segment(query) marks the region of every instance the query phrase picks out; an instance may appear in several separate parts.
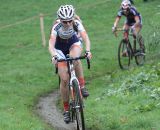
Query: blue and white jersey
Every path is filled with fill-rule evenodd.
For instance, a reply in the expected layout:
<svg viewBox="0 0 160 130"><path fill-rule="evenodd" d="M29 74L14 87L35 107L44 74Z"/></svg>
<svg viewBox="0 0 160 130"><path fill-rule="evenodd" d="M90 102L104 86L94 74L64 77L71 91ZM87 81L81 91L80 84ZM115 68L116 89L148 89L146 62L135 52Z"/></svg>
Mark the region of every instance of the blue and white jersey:
<svg viewBox="0 0 160 130"><path fill-rule="evenodd" d="M122 9L119 10L117 16L119 17L123 16L122 15L126 17L126 23L130 25L134 24L136 21L135 20L135 16L138 16L140 19L142 25L142 19L140 14L135 7L132 6L130 9L128 14L127 15L125 14L124 13Z"/></svg>
<svg viewBox="0 0 160 130"><path fill-rule="evenodd" d="M67 39L71 38L75 33L76 35L76 32L73 26L72 26L65 28L61 22L59 21L60 22L56 22L55 26L54 24L51 30L51 37L53 35L58 36L62 39ZM74 20L74 22L78 32L80 32L85 31L85 30L81 22L77 20Z"/></svg>

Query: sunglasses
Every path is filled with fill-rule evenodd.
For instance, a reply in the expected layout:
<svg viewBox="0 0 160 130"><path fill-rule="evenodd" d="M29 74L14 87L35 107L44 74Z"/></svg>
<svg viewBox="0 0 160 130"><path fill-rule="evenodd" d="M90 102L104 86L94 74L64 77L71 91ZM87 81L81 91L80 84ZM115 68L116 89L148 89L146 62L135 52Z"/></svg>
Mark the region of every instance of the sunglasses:
<svg viewBox="0 0 160 130"><path fill-rule="evenodd" d="M62 21L62 23L66 24L69 23L70 23L74 20L69 20L71 21Z"/></svg>

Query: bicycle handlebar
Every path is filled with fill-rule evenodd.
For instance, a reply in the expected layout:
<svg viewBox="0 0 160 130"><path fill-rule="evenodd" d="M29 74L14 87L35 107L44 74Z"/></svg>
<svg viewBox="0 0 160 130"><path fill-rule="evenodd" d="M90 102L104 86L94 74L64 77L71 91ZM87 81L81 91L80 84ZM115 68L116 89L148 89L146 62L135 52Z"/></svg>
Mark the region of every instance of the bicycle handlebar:
<svg viewBox="0 0 160 130"><path fill-rule="evenodd" d="M57 62L70 61L82 59L85 59L87 57L85 56L82 56L78 57L74 57L76 58L70 57L69 57L65 59L61 59L57 60Z"/></svg>
<svg viewBox="0 0 160 130"><path fill-rule="evenodd" d="M116 28L115 32L118 31L127 31L125 29L121 28Z"/></svg>
<svg viewBox="0 0 160 130"><path fill-rule="evenodd" d="M86 59L87 61L87 65L89 70L90 68L90 62L89 58L85 55L83 56L78 57L72 58L74 57L68 57L65 59L58 59L57 62L62 62L67 61L65 62L71 61L83 59ZM58 72L58 68L56 66L56 74Z"/></svg>
<svg viewBox="0 0 160 130"><path fill-rule="evenodd" d="M115 28L117 29L113 32L116 37L118 36L117 33L117 31L121 31L126 32L128 30L118 27L120 28ZM131 33L128 34L132 36L133 34L133 32L132 34L131 29L129 29L129 33L130 31Z"/></svg>

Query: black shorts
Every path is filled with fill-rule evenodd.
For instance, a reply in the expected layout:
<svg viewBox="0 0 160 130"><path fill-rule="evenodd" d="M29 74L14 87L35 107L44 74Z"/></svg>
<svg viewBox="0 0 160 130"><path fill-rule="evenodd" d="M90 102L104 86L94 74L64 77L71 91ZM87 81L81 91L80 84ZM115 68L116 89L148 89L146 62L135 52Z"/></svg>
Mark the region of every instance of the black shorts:
<svg viewBox="0 0 160 130"><path fill-rule="evenodd" d="M69 53L69 51L71 47L74 43L79 42L79 40L77 36L76 35L76 34L71 37L72 38L67 39L63 39L58 36L57 35L56 41L55 48L62 51L64 55L70 54Z"/></svg>

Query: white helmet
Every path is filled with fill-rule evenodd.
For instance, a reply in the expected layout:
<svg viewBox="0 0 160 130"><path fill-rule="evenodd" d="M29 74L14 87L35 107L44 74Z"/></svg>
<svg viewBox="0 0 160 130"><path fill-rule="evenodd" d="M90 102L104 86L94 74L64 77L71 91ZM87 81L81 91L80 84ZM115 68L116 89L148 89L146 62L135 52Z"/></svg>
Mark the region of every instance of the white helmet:
<svg viewBox="0 0 160 130"><path fill-rule="evenodd" d="M72 5L61 5L57 12L57 15L59 19L66 20L72 20L74 16L75 12L74 13L74 9Z"/></svg>
<svg viewBox="0 0 160 130"><path fill-rule="evenodd" d="M123 0L121 4L121 8L124 10L129 9L131 6L131 2L128 0Z"/></svg>

